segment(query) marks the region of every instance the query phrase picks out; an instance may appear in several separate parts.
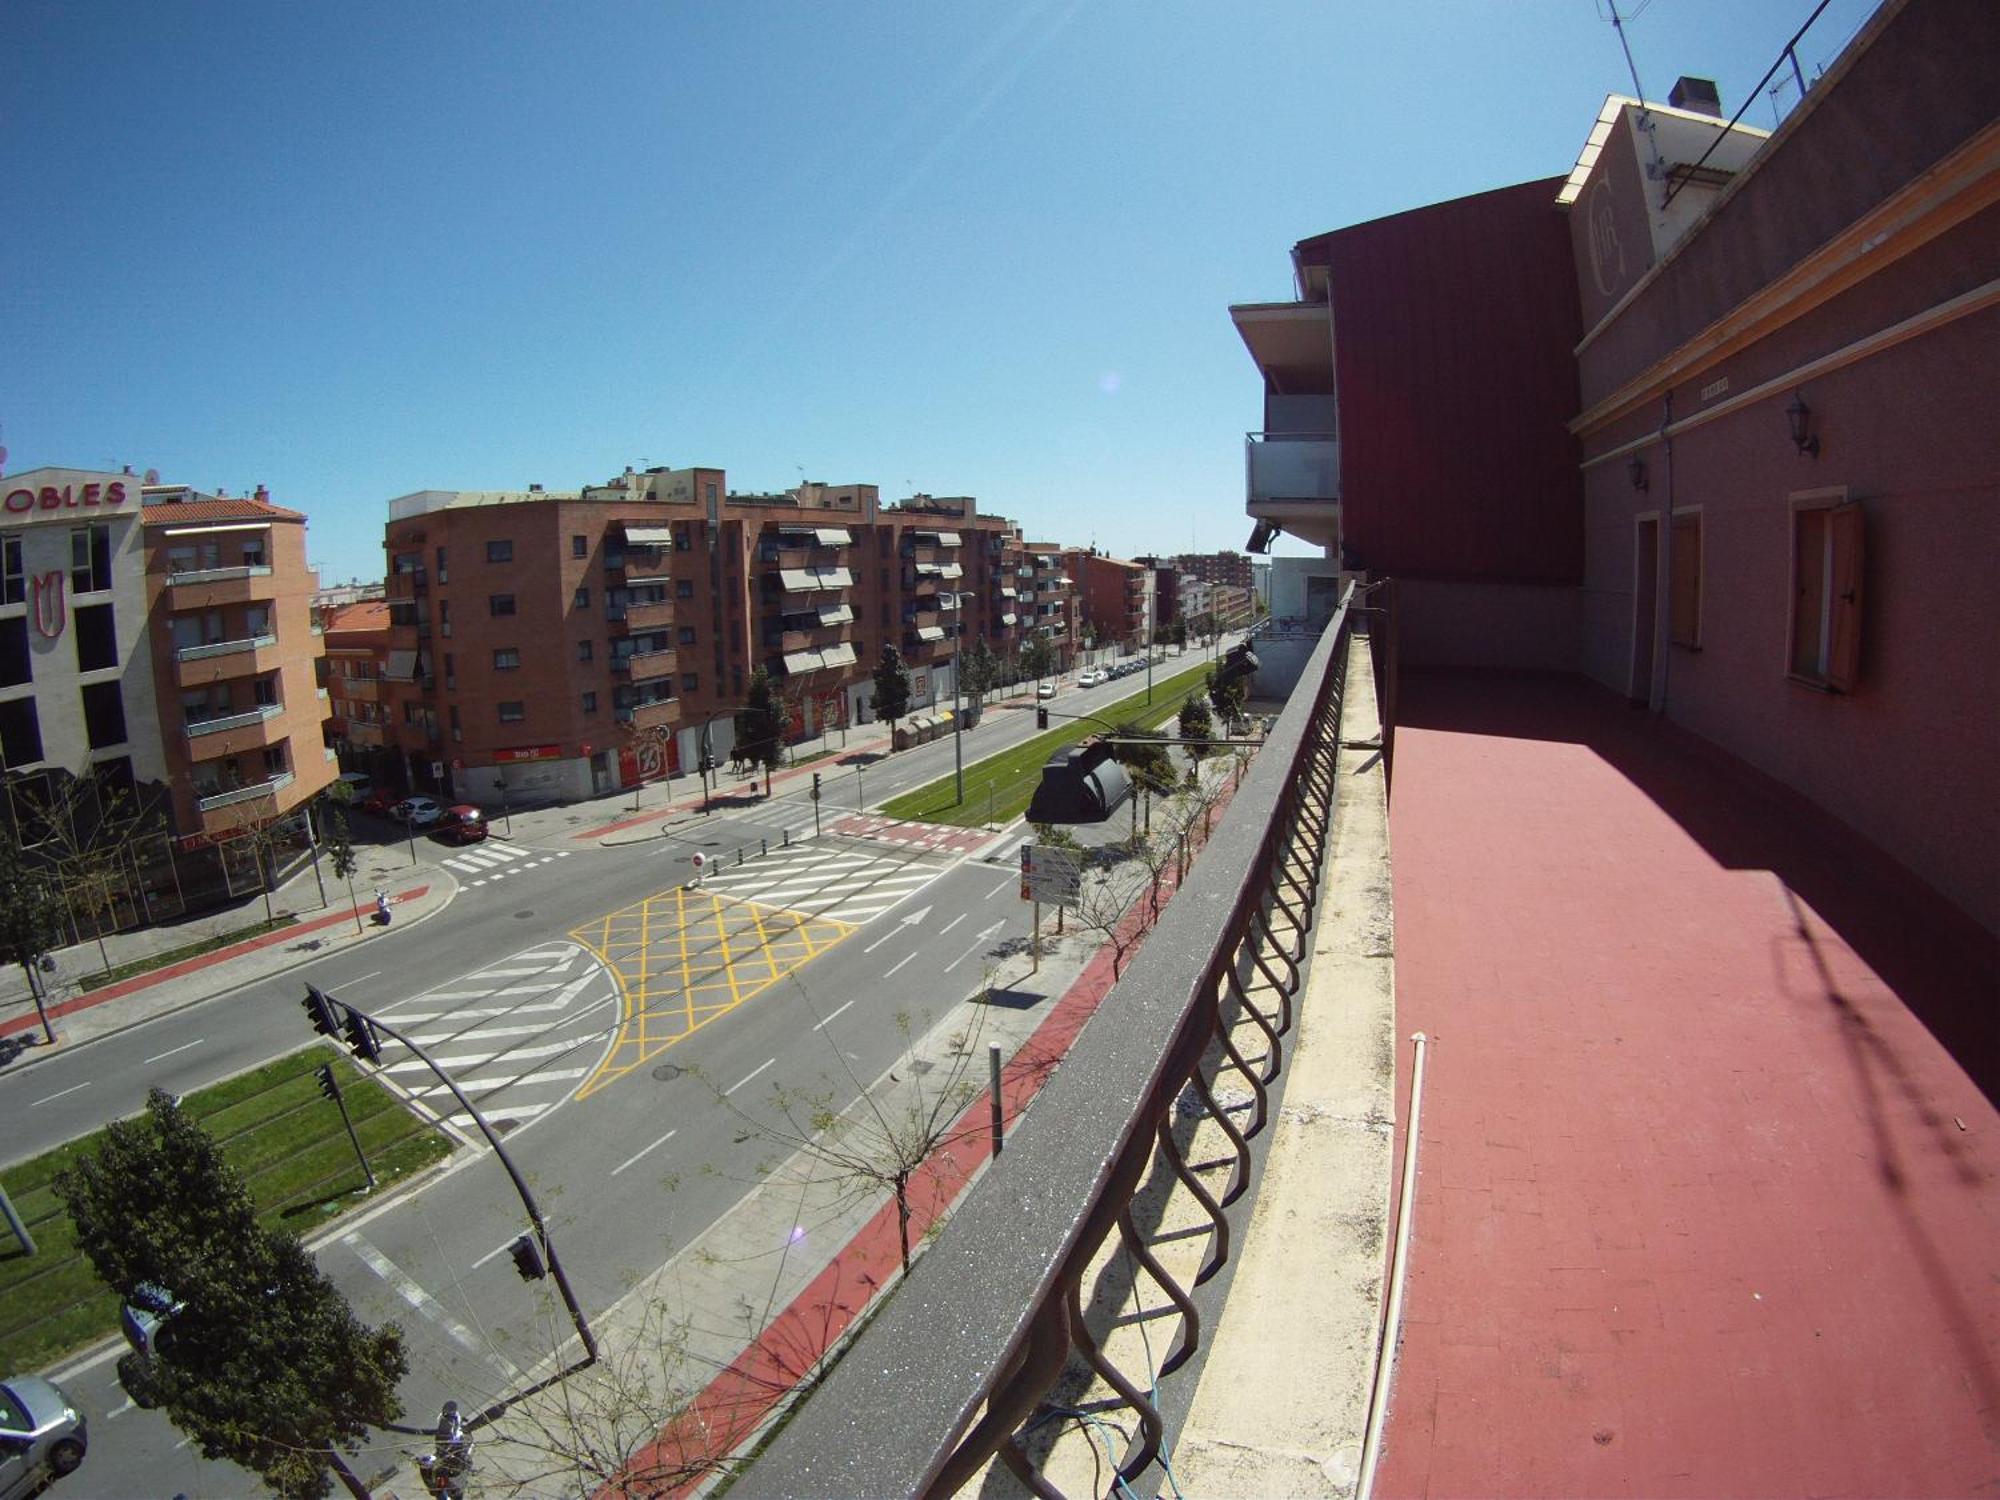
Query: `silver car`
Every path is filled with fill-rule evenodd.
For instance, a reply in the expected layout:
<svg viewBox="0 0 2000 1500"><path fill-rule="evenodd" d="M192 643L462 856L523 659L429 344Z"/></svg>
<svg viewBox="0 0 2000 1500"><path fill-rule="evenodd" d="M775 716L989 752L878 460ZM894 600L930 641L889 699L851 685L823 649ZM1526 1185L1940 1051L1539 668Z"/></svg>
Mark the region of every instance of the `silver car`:
<svg viewBox="0 0 2000 1500"><path fill-rule="evenodd" d="M63 1477L75 1471L83 1461L87 1447L86 1419L59 1387L40 1377L25 1375L0 1380L0 1500L20 1500L37 1492L49 1479Z"/></svg>

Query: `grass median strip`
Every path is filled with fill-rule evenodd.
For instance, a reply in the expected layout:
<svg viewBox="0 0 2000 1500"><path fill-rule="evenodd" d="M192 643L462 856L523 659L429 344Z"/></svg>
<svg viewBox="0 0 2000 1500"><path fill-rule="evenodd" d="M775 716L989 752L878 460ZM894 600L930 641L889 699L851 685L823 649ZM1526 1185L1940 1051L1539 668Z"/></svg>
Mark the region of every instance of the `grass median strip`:
<svg viewBox="0 0 2000 1500"><path fill-rule="evenodd" d="M320 1095L318 1065L331 1062L380 1191L448 1154L450 1142L335 1049L315 1045L189 1096L183 1103L217 1139L227 1160L241 1173L265 1223L303 1235L371 1199L337 1106ZM102 1132L94 1132L34 1158L0 1169L0 1181L37 1243L37 1254L27 1257L9 1234L0 1240L0 1371L33 1371L117 1329L118 1302L74 1244L71 1220L51 1184L57 1172L81 1155L96 1151Z"/></svg>
<svg viewBox="0 0 2000 1500"><path fill-rule="evenodd" d="M84 993L206 953L230 946L277 930L296 925L298 917L288 914L269 921L262 921L80 977L77 982L78 992Z"/></svg>
<svg viewBox="0 0 2000 1500"><path fill-rule="evenodd" d="M1085 720L1068 720L1018 746L965 766L965 801L957 802L955 776L947 776L884 803L879 811L890 817L962 826L981 826L990 820L1003 825L1025 811L1040 780L1041 767L1059 749L1092 734L1106 732L1106 724L1154 728L1175 719L1187 698L1202 689L1211 663L1205 662L1155 682L1151 704L1143 688ZM1068 711L1061 699L1050 704L1053 717Z"/></svg>

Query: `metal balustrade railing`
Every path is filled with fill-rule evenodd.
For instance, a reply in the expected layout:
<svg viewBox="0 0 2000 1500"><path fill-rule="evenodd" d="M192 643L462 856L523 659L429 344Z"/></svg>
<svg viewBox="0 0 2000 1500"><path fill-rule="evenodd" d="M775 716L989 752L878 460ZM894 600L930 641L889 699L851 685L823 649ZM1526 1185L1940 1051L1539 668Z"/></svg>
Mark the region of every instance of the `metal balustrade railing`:
<svg viewBox="0 0 2000 1500"><path fill-rule="evenodd" d="M969 1489L997 1460L1034 1495L1063 1494L1038 1460L1052 1415L1087 1423L1093 1443L1123 1431L1126 1450L1094 1482L1101 1493L1155 1493L1170 1482L1162 1459L1185 1412L1231 1274L1278 1104L1333 816L1353 591L1348 594L1201 856L1115 987L937 1241L734 1487L746 1496L951 1495ZM1108 1253L1164 1294L1133 1315L1106 1316L1100 1284ZM1177 1189L1194 1222L1167 1228L1158 1220L1159 1184ZM1138 1361L1129 1325L1171 1317L1170 1333L1147 1336ZM1094 1388L1081 1407L1070 1389L1083 1382Z"/></svg>

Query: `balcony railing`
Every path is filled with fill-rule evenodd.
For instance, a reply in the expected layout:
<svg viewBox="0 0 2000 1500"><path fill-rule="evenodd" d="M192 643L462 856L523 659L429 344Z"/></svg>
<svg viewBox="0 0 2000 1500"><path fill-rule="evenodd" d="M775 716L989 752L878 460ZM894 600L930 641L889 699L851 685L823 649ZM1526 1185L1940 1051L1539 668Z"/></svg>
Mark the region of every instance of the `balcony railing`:
<svg viewBox="0 0 2000 1500"><path fill-rule="evenodd" d="M283 714L283 706L278 704L258 705L249 711L187 722L185 727L187 736L192 739L211 734L258 724Z"/></svg>
<svg viewBox="0 0 2000 1500"><path fill-rule="evenodd" d="M286 770L264 781L197 797L197 809L202 813L265 796L272 796L294 782L294 773Z"/></svg>
<svg viewBox="0 0 2000 1500"><path fill-rule="evenodd" d="M1251 433L1246 434L1247 497L1250 503L1306 500L1337 501L1339 497L1339 443L1330 433Z"/></svg>
<svg viewBox="0 0 2000 1500"><path fill-rule="evenodd" d="M183 662L252 650L277 644L276 634L263 634L257 636L180 648L176 650L176 660Z"/></svg>
<svg viewBox="0 0 2000 1500"><path fill-rule="evenodd" d="M272 567L265 565L245 565L239 566L177 571L169 573L166 581L170 587L241 580L272 576Z"/></svg>
<svg viewBox="0 0 2000 1500"><path fill-rule="evenodd" d="M1146 1495L1168 1487L1169 1412L1187 1410L1185 1365L1213 1335L1230 1277L1225 1271L1246 1228L1287 1077L1285 1065L1333 819L1350 617L1344 606L1319 642L1298 685L1200 857L1106 1001L923 1259L735 1486L741 1496L837 1494L948 1496L962 1492L996 1458L1033 1494L1059 1494L1022 1441L1075 1359L1115 1394L1087 1404L1097 1434L1120 1431L1128 1440L1097 1492ZM1116 1231L1125 1263L1160 1287L1143 1363L1129 1328L1119 1342L1096 1307L1088 1272ZM1169 1227L1140 1197L1151 1182L1178 1182L1200 1228Z"/></svg>

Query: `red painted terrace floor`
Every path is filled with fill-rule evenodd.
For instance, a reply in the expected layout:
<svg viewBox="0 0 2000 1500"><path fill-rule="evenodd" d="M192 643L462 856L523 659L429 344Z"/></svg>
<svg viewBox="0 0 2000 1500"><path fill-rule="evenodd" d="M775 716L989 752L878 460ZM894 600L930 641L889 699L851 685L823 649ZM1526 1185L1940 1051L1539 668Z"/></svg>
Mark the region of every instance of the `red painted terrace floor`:
<svg viewBox="0 0 2000 1500"><path fill-rule="evenodd" d="M1377 1493L1386 1496L1883 1496L2000 1494L2000 1230L1994 1017L2000 985L1992 941L1839 826L1757 775L1581 681L1412 676L1403 685L1391 807L1399 1032L1431 1035L1410 1283Z"/></svg>

